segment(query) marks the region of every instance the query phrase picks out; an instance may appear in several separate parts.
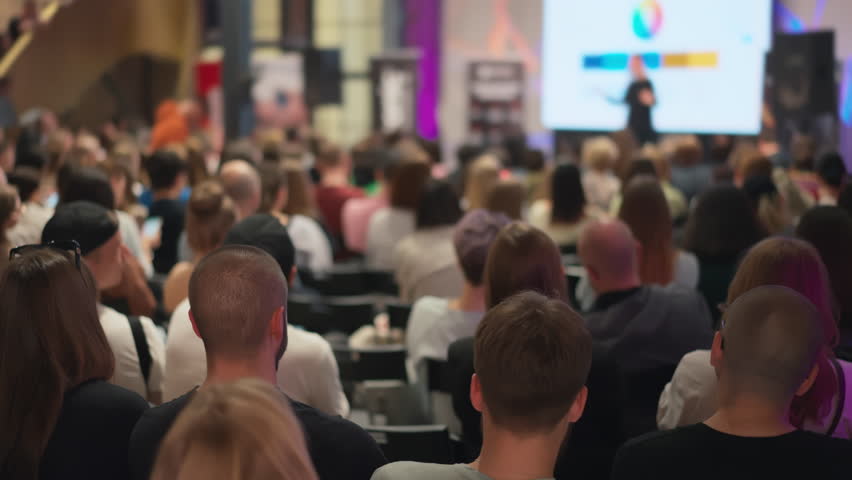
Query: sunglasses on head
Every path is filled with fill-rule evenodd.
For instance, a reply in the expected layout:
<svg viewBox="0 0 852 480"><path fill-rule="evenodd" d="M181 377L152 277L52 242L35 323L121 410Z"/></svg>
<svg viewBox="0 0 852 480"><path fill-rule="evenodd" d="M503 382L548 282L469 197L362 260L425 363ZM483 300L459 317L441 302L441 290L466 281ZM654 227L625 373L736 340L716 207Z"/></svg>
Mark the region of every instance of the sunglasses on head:
<svg viewBox="0 0 852 480"><path fill-rule="evenodd" d="M46 249L51 249L66 252L73 252L75 256L75 264L78 269L80 268L81 248L78 242L74 240L64 240L60 241L51 241L46 243L25 245L14 248L10 250L9 258L10 260L28 251Z"/></svg>

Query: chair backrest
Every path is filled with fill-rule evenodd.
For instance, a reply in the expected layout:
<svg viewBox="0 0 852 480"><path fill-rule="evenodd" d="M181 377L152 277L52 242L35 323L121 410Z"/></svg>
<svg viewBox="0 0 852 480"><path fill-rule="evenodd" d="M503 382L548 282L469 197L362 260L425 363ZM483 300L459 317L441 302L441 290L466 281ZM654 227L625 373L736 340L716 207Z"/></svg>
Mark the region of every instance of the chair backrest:
<svg viewBox="0 0 852 480"><path fill-rule="evenodd" d="M370 292L387 295L394 297L399 296L399 288L392 272L376 270L363 270L362 275L363 281Z"/></svg>
<svg viewBox="0 0 852 480"><path fill-rule="evenodd" d="M333 347L338 363L341 380L345 382L362 382L370 380L399 380L403 382L407 382L407 373L405 363L407 353L405 347L380 347L373 349L354 349L346 347Z"/></svg>
<svg viewBox="0 0 852 480"><path fill-rule="evenodd" d="M347 335L351 335L361 327L372 324L375 312L373 299L359 296L360 297L337 297L331 298L327 297L322 299L322 306L327 310L328 318L328 327L327 331L336 331L341 332Z"/></svg>
<svg viewBox="0 0 852 480"><path fill-rule="evenodd" d="M386 426L382 427L374 426L369 426L365 429L370 433L382 449L389 462L408 461L447 464L453 463L452 448L447 427L443 425L424 425L422 426Z"/></svg>
<svg viewBox="0 0 852 480"><path fill-rule="evenodd" d="M431 358L426 359L428 381L427 385L430 392L435 392L433 391L448 393L452 393L452 382L446 361L439 360Z"/></svg>
<svg viewBox="0 0 852 480"><path fill-rule="evenodd" d="M628 438L638 436L656 430L656 416L659 398L666 384L672 380L676 365L659 367L639 372L622 374L622 383L624 403L624 416L625 428Z"/></svg>
<svg viewBox="0 0 852 480"><path fill-rule="evenodd" d="M412 306L408 304L396 303L389 303L385 306L389 319L389 323L392 328L397 328L402 330L406 330Z"/></svg>
<svg viewBox="0 0 852 480"><path fill-rule="evenodd" d="M328 316L317 308L319 297L304 295L292 294L288 296L287 317L288 323L295 326L299 326L307 330L321 335L327 333L329 328Z"/></svg>

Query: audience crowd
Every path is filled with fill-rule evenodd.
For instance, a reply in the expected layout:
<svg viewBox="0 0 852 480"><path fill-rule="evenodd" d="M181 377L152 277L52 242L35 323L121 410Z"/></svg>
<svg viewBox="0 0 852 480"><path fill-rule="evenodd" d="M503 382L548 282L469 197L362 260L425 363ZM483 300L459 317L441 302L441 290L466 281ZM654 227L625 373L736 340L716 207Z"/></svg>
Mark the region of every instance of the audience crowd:
<svg viewBox="0 0 852 480"><path fill-rule="evenodd" d="M151 132L115 124L96 133L66 127L49 111L0 136L0 478L21 479L449 479L650 478L851 478L852 458L852 193L843 156L801 133L784 149L767 133L756 140L678 135L640 146L629 131L584 139L575 153L549 158L540 151L462 146L455 162L442 162L435 144L406 133L375 134L349 151L304 131L263 132L214 152L191 102L163 102ZM418 420L398 423L393 411Z"/></svg>

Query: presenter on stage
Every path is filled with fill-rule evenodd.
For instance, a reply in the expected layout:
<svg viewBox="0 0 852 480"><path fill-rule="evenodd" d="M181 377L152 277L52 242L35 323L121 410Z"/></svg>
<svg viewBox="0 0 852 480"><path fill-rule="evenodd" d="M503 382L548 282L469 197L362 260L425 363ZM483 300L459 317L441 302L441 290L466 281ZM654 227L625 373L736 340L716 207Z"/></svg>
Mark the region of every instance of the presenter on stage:
<svg viewBox="0 0 852 480"><path fill-rule="evenodd" d="M632 81L625 94L623 102L628 105L629 109L627 128L633 132L640 145L657 142L657 134L653 126L651 110L656 104L656 99L653 86L647 76L643 60L640 55L633 55L630 60L629 66L632 76Z"/></svg>

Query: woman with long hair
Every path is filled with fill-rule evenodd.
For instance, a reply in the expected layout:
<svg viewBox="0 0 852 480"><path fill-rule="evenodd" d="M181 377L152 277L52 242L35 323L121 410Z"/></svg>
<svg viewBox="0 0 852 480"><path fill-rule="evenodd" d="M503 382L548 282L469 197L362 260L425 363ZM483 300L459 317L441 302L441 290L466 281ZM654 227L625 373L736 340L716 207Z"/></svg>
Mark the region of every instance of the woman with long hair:
<svg viewBox="0 0 852 480"><path fill-rule="evenodd" d="M8 262L8 255L12 246L7 234L8 230L14 227L17 223L21 213L21 201L16 187L10 185L0 184L0 272Z"/></svg>
<svg viewBox="0 0 852 480"><path fill-rule="evenodd" d="M800 429L847 439L852 438L852 408L847 408L848 400L852 394L852 364L836 359L832 350L838 343L838 330L831 301L831 288L826 268L815 248L802 240L774 237L757 244L744 259L729 289L727 304L733 303L741 295L759 286L778 285L793 289L811 301L819 314L825 339L825 347L818 360L819 372L813 385L806 393L794 399L790 413L790 423ZM678 366L671 383L667 385L660 399L658 415L658 426L665 429L702 422L716 411L716 373L710 362L710 350L699 350L686 355Z"/></svg>
<svg viewBox="0 0 852 480"><path fill-rule="evenodd" d="M152 480L185 480L201 478L212 480L317 480L317 475L308 453L304 433L284 395L271 385L256 379L244 379L230 384L211 385L200 389L177 419L162 443L152 475Z"/></svg>
<svg viewBox="0 0 852 480"><path fill-rule="evenodd" d="M576 250L576 244L583 229L590 221L600 217L601 213L595 208L587 204L580 170L573 164L563 164L556 167L552 173L549 199L535 202L531 207L528 215L530 224L544 231L561 248L565 250Z"/></svg>
<svg viewBox="0 0 852 480"><path fill-rule="evenodd" d="M130 434L136 422L148 405L138 394L107 383L114 371L114 358L98 317L95 282L81 257L76 241L64 244L25 246L12 250L10 263L0 276L0 363L0 422L3 432L0 436L0 478L31 480L76 478L99 479L130 478L127 454Z"/></svg>
<svg viewBox="0 0 852 480"><path fill-rule="evenodd" d="M187 242L195 256L191 261L178 263L171 270L163 287L163 307L168 312L172 312L188 295L189 281L196 263L202 258L222 245L226 234L237 220L237 209L235 203L226 193L223 186L217 180L206 180L193 188L186 210L185 227Z"/></svg>
<svg viewBox="0 0 852 480"><path fill-rule="evenodd" d="M480 208L486 208L486 203L491 192L499 180L500 176L500 162L494 154L484 154L477 159L469 166L467 175L463 201L466 210L472 210Z"/></svg>

